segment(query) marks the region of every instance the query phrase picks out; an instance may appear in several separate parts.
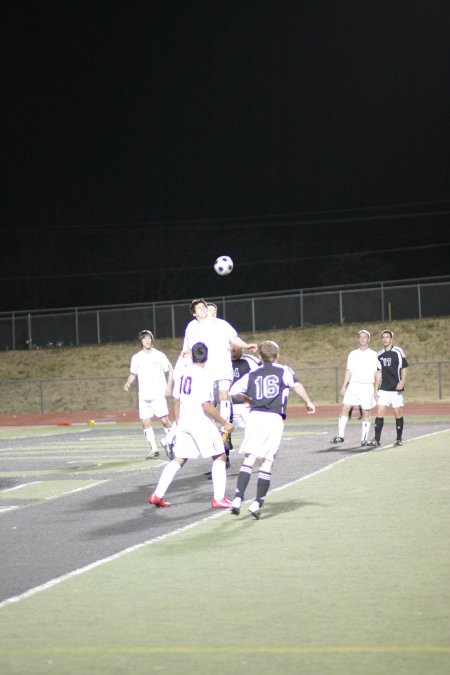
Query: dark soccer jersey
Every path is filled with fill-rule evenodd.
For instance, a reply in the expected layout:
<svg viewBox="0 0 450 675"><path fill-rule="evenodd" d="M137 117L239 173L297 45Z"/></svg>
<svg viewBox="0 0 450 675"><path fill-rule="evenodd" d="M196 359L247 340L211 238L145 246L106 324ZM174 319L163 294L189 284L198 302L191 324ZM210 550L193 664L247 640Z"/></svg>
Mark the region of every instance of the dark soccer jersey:
<svg viewBox="0 0 450 675"><path fill-rule="evenodd" d="M380 389L386 391L395 391L397 385L401 378L401 373L402 369L408 367L408 363L405 355L403 351L400 347L394 346L389 350L380 350L377 355L377 357L381 365L381 373L382 377L381 382Z"/></svg>
<svg viewBox="0 0 450 675"><path fill-rule="evenodd" d="M233 372L233 379L231 385L248 373L260 366L261 362L255 357L251 355L243 354L239 359L232 360ZM233 400L233 396L231 400L235 403L240 403L240 401Z"/></svg>
<svg viewBox="0 0 450 675"><path fill-rule="evenodd" d="M238 394L245 394L250 400L251 411L260 411L277 413L284 418L286 417L286 408L289 392L289 388L295 383L294 372L286 366L274 363L265 362L258 368L248 373L238 380L231 388L230 393L232 396Z"/></svg>

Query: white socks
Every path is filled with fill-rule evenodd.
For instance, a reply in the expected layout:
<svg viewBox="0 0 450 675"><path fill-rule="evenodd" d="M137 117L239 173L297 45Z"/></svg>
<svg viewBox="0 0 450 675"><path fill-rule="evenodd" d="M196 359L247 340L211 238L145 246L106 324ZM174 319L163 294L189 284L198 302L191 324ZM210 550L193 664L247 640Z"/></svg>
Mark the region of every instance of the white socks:
<svg viewBox="0 0 450 675"><path fill-rule="evenodd" d="M346 416L340 415L338 419L338 436L342 438L345 438L345 430L348 419L348 416Z"/></svg>
<svg viewBox="0 0 450 675"><path fill-rule="evenodd" d="M369 421L363 421L362 424L362 436L361 441L364 442L368 441L369 432L371 424L371 422Z"/></svg>
<svg viewBox="0 0 450 675"><path fill-rule="evenodd" d="M152 451L157 452L158 452L158 448L157 447L153 430L151 427L147 427L149 428L144 429L144 434L150 446Z"/></svg>
<svg viewBox="0 0 450 675"><path fill-rule="evenodd" d="M219 500L223 499L225 495L226 485L226 465L224 461L219 459L215 459L212 464L212 474L211 474L213 485L213 493L214 499Z"/></svg>
<svg viewBox="0 0 450 675"><path fill-rule="evenodd" d="M176 474L181 467L179 463L172 459L165 467L161 475L155 490L155 493L157 496L162 498L170 485Z"/></svg>

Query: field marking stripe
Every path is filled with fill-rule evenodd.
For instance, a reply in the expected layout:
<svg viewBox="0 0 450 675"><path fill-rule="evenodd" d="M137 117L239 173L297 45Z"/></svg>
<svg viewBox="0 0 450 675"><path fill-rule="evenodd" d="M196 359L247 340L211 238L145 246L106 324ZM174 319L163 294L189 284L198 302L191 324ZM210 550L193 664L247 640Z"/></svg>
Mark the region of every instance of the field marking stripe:
<svg viewBox="0 0 450 675"><path fill-rule="evenodd" d="M24 488L22 487L27 487L31 485L35 485L44 482L41 480L37 480L39 481L32 481L28 483L24 483L13 487L2 490L1 489L1 494L3 494L12 491L18 490Z"/></svg>
<svg viewBox="0 0 450 675"><path fill-rule="evenodd" d="M107 648L103 646L93 647L63 647L16 649L0 648L0 654L9 655L18 653L23 654L128 654L215 654L219 653L224 654L365 654L416 654L420 653L437 654L445 654L450 653L450 645L428 645L364 645L318 646L267 646L263 647L249 646L212 646L208 647L196 646L124 647Z"/></svg>
<svg viewBox="0 0 450 675"><path fill-rule="evenodd" d="M0 602L0 609L8 605L13 604L33 596L43 591L51 588L65 581L85 573L102 565L121 558L126 555L149 545L155 544L168 538L187 531L209 521L223 516L228 513L228 509L212 515L190 524L154 538L126 548L116 553L48 581L40 585L11 598L8 598ZM274 489L273 492L289 487L308 478L315 476L343 462L354 459L365 457L368 453L362 453L357 455L349 455L315 471L291 482ZM409 440L416 440L449 431L444 430L420 436Z"/></svg>

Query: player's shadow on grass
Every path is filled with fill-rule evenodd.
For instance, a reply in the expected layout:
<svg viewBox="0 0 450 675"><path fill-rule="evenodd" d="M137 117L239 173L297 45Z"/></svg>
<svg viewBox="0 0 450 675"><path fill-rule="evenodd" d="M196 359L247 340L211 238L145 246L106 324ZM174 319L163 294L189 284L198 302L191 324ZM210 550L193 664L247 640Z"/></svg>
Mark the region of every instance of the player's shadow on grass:
<svg viewBox="0 0 450 675"><path fill-rule="evenodd" d="M162 525L172 529L174 525L178 527L189 524L200 518L204 518L218 512L211 509L212 484L204 475L186 473L185 475L177 475L164 499L172 504L169 508L158 508L148 503L148 499L155 486L146 484L137 486L132 490L92 500L83 510L85 516L94 511L115 510L115 516L112 522L108 522L90 530L87 538L92 539L107 536L121 536L128 533L147 531L151 538L153 528L158 528ZM123 510L123 518L117 519L117 509ZM132 517L125 518L125 511L129 511Z"/></svg>
<svg viewBox="0 0 450 675"><path fill-rule="evenodd" d="M350 454L360 454L370 452L375 448L363 446L357 445L359 446L345 447L333 445L328 447L317 450L314 452L323 454L324 453Z"/></svg>
<svg viewBox="0 0 450 675"><path fill-rule="evenodd" d="M263 508L262 512L261 519L266 519L278 516L301 509L312 506L313 507L322 507L326 505L316 502L305 501L300 499L293 499L280 502L270 502Z"/></svg>

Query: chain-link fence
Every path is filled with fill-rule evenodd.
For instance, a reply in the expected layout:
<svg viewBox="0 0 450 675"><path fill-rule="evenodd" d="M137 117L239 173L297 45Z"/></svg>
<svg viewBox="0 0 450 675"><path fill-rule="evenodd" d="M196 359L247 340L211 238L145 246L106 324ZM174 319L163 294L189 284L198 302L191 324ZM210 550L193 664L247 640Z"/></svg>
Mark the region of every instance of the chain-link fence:
<svg viewBox="0 0 450 675"><path fill-rule="evenodd" d="M274 294L207 298L218 305L220 316L239 328L239 332L246 333L311 325L417 319L450 314L450 277L399 282L388 282L353 286L295 290ZM168 303L158 302L137 305L71 308L40 311L0 313L0 350L8 350L101 344L127 341L143 328L151 329L156 338L181 337L184 333L185 327L190 318L189 309L190 299Z"/></svg>
<svg viewBox="0 0 450 675"><path fill-rule="evenodd" d="M123 378L115 377L75 377L73 378L55 378L8 380L0 381L0 408L4 414L60 412L73 412L95 410L105 410L128 411L137 409L137 395L132 397L123 395ZM428 361L426 362L410 362L409 369L415 376L409 378L406 394L406 402L419 402L450 399L450 361ZM299 378L315 401L328 404L337 403L341 400L340 391L346 365L302 368L293 365Z"/></svg>

